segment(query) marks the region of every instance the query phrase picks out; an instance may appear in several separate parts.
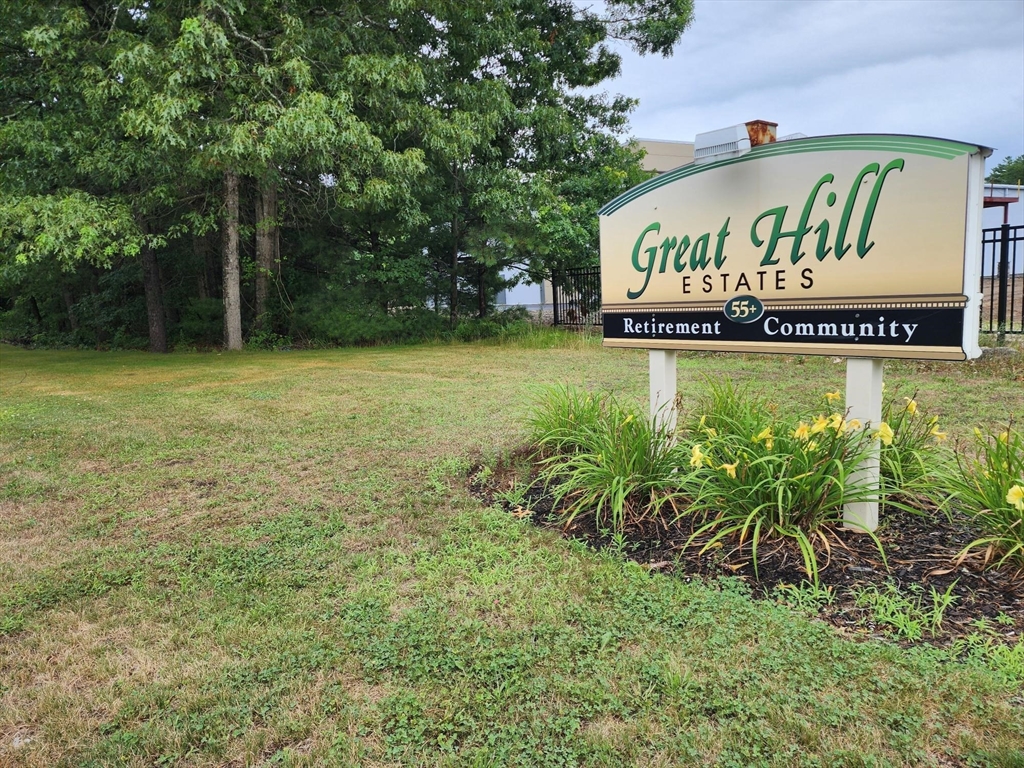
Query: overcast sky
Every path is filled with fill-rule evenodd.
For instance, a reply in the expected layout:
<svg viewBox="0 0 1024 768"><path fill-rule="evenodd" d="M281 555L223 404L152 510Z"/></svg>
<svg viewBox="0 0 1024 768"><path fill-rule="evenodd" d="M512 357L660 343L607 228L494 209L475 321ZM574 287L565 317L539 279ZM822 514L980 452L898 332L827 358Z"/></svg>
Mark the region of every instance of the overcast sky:
<svg viewBox="0 0 1024 768"><path fill-rule="evenodd" d="M607 90L639 98L640 103L630 119L633 137L693 141L695 134L759 118L779 123L779 136L798 132L810 135L842 133L904 133L955 139L996 148L988 167L1008 156L1024 155L1024 0L696 0L695 19L671 57L639 56L624 48L622 76L608 83Z"/></svg>

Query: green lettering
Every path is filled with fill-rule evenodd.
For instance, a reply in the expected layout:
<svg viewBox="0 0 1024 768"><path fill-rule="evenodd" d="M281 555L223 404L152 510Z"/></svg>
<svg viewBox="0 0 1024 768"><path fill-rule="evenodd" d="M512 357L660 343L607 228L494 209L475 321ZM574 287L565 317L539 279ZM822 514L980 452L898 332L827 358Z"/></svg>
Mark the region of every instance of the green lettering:
<svg viewBox="0 0 1024 768"><path fill-rule="evenodd" d="M818 235L816 251L816 258L821 262L833 248L831 246L825 247L829 233L829 221L825 218L813 232Z"/></svg>
<svg viewBox="0 0 1024 768"><path fill-rule="evenodd" d="M690 245L690 238L685 234L679 242L674 259L674 268L676 272L682 272L686 265L685 258L686 252Z"/></svg>
<svg viewBox="0 0 1024 768"><path fill-rule="evenodd" d="M669 251L676 246L676 239L673 235L673 237L665 239L662 244L662 256L659 273L664 273L666 270Z"/></svg>
<svg viewBox="0 0 1024 768"><path fill-rule="evenodd" d="M690 264L691 270L695 271L698 269L705 269L710 263L707 256L707 252L710 238L710 233L705 233L699 237L694 242L690 257Z"/></svg>
<svg viewBox="0 0 1024 768"><path fill-rule="evenodd" d="M635 244L632 254L632 265L636 271L646 273L645 279L641 288L637 291L627 290L627 297L632 300L640 297L645 291L650 279L655 264L658 247L654 245L644 250L648 255L647 266L641 266L639 258L642 243L647 234L651 232L658 234L660 233L660 223L656 222L647 226L640 235Z"/></svg>
<svg viewBox="0 0 1024 768"><path fill-rule="evenodd" d="M847 230L860 186L865 176L871 173L877 174L880 167L878 163L871 163L861 170L852 184L836 235L835 255L837 260L841 260L848 250L850 246L844 243Z"/></svg>
<svg viewBox="0 0 1024 768"><path fill-rule="evenodd" d="M812 230L808 223L818 192L824 184L834 181L834 176L829 173L819 179L810 193L806 200L796 229L789 231L782 231L782 226L789 206L784 206L765 211L754 222L751 228L751 240L756 247L760 247L764 242L757 234L757 226L761 220L769 216L776 216L765 254L760 264L764 266L774 265L780 263L774 255L779 242L782 238L794 238L791 253L791 263L795 264L807 254L801 250L803 238Z"/></svg>
<svg viewBox="0 0 1024 768"><path fill-rule="evenodd" d="M898 158L886 165L876 181L869 198L862 223L858 239L857 254L862 259L873 246L875 242L867 243L867 238L876 208L881 189L887 175L894 170L902 171L904 167L904 158Z"/></svg>
<svg viewBox="0 0 1024 768"><path fill-rule="evenodd" d="M716 247L714 261L716 269L720 269L727 257L723 254L725 238L730 234L728 227L731 217L727 217L722 227L717 235Z"/></svg>
<svg viewBox="0 0 1024 768"><path fill-rule="evenodd" d="M777 258L773 258L776 245L781 233L781 227L789 206L782 206L764 212L752 223L750 234L751 240L755 247L759 247L766 242L757 235L757 227L761 220L770 216L775 216L768 248L760 263L761 267L780 263Z"/></svg>
<svg viewBox="0 0 1024 768"><path fill-rule="evenodd" d="M818 180L806 201L796 230L789 233L781 233L783 237L790 236L794 237L791 255L791 263L796 264L806 254L801 250L803 237L812 230L808 222L817 195L821 187L827 183L831 183L834 179L833 174L827 173Z"/></svg>

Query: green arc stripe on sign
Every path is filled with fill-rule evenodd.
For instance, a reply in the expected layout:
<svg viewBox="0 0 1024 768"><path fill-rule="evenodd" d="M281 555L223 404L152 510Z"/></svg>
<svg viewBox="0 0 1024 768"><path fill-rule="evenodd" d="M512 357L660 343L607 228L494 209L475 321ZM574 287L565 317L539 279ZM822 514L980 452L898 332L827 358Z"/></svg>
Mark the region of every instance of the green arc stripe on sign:
<svg viewBox="0 0 1024 768"><path fill-rule="evenodd" d="M680 179L720 167L781 155L841 150L854 151L888 151L923 155L950 160L978 150L977 146L947 140L924 137L893 135L840 135L793 140L760 146L741 156L699 165L689 164L655 177L627 191L610 201L598 211L598 215L610 215L632 201L648 193Z"/></svg>

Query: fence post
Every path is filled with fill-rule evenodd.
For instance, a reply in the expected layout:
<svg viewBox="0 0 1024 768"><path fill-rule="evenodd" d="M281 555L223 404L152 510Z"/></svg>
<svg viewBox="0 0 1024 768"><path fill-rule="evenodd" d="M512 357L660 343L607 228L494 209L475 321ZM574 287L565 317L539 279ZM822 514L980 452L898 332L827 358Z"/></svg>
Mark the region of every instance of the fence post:
<svg viewBox="0 0 1024 768"><path fill-rule="evenodd" d="M552 290L553 316L553 326L557 326L560 325L560 314L559 307L560 301L559 278L559 273L553 271L551 280ZM542 308L542 316L543 314L543 306Z"/></svg>
<svg viewBox="0 0 1024 768"><path fill-rule="evenodd" d="M1005 338L1007 319L1007 295L1009 279L1009 235L1010 225L1004 223L1001 227L999 267L998 271L999 283L998 306L997 311L998 321L997 344L1002 347L1005 343Z"/></svg>

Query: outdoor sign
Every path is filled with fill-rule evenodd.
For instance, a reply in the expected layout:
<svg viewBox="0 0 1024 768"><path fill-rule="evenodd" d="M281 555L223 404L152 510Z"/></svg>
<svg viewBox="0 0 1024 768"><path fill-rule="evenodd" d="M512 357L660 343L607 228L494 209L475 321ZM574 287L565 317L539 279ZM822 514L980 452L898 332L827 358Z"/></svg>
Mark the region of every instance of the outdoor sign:
<svg viewBox="0 0 1024 768"><path fill-rule="evenodd" d="M980 221L985 148L942 139L893 135L840 135L762 144L735 158L682 167L646 181L608 203L600 211L601 265L605 345L636 348L762 352L880 358L968 359L978 356Z"/></svg>

